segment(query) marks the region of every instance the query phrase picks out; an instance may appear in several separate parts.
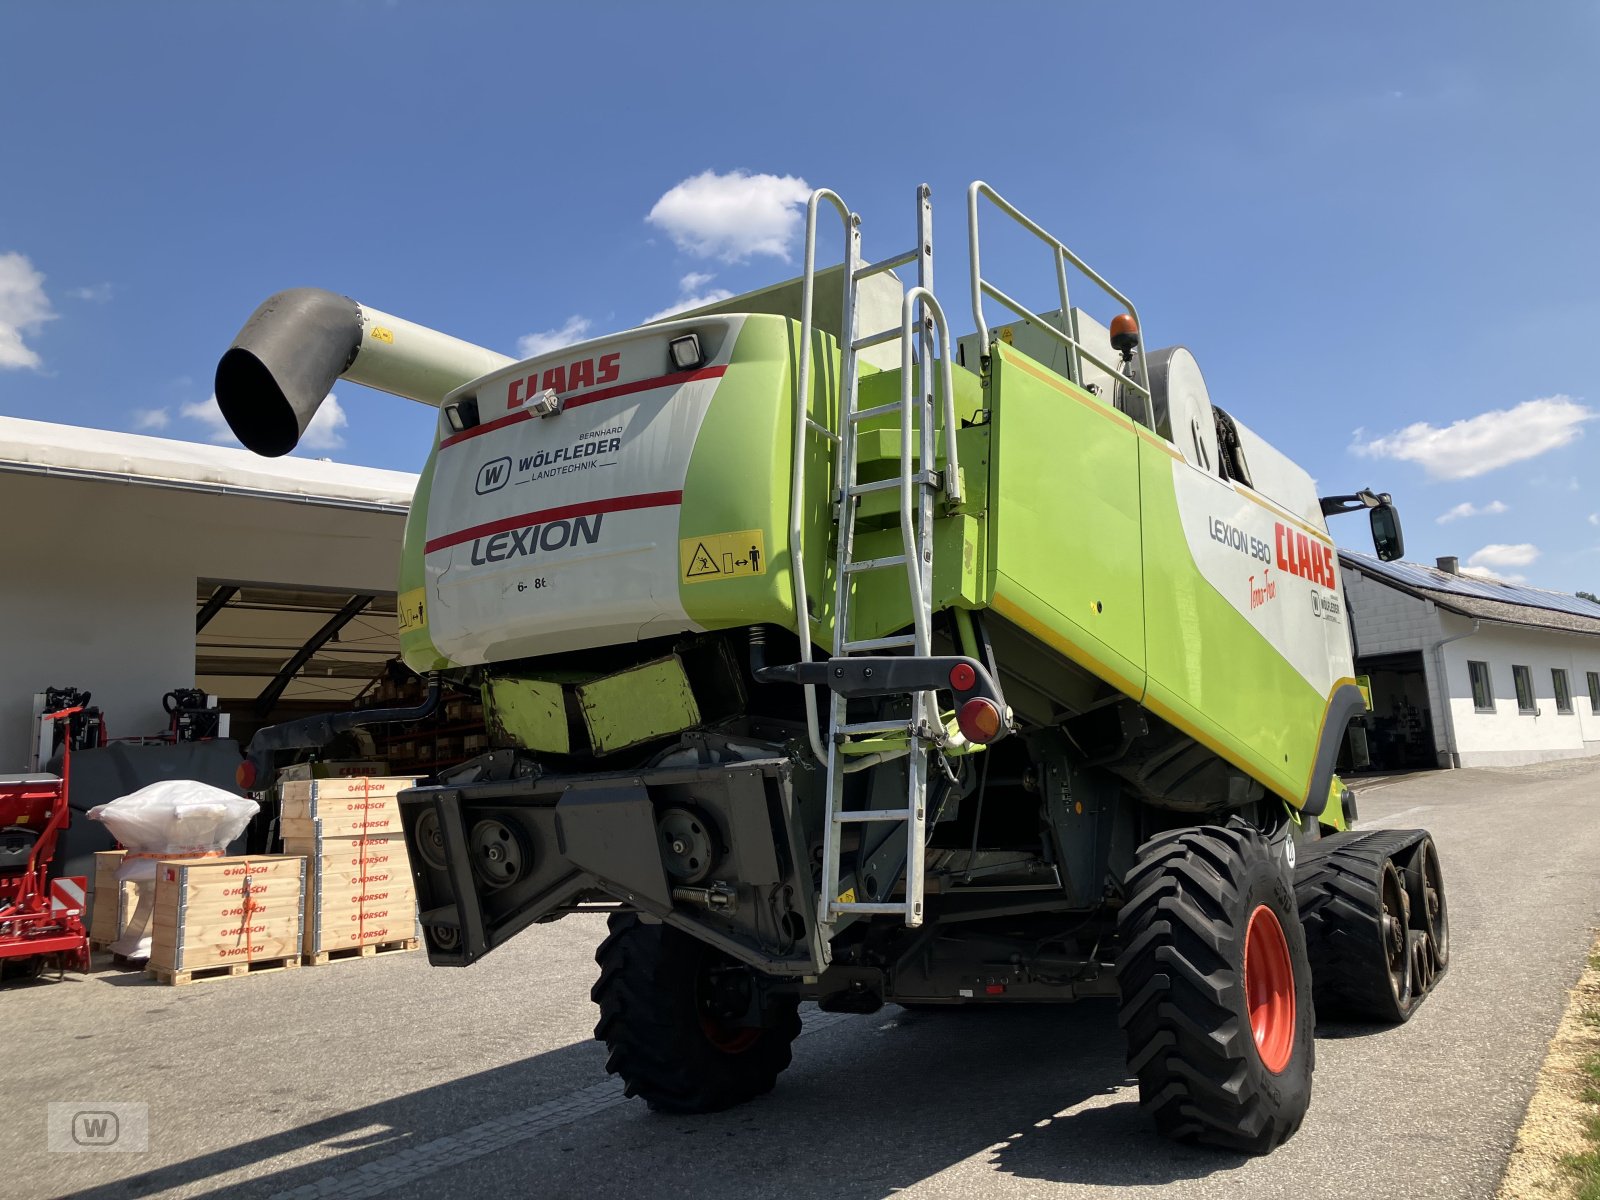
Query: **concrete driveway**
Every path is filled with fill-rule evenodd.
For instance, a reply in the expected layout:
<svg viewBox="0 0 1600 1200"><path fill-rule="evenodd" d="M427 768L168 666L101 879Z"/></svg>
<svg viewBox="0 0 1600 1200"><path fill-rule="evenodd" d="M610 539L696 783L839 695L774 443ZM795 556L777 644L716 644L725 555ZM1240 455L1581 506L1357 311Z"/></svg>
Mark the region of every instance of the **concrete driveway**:
<svg viewBox="0 0 1600 1200"><path fill-rule="evenodd" d="M809 1013L793 1064L772 1095L735 1111L700 1119L654 1116L605 1075L587 996L602 922L586 916L534 929L468 971L430 970L419 953L169 989L117 972L0 990L6 1052L0 1079L0 1155L6 1196L433 1196L638 1197L705 1195L800 1198L1161 1196L1255 1198L1492 1197L1541 1060L1600 914L1600 763L1562 763L1533 768L1444 772L1381 782L1361 796L1364 825L1433 829L1450 891L1454 966L1411 1024L1395 1029L1326 1025L1320 1032L1314 1101L1302 1132L1270 1158L1250 1160L1159 1140L1138 1112L1111 1005L910 1015L892 1006L868 1018ZM149 1152L60 1154L45 1149L46 1102L140 1101L149 1104Z"/></svg>

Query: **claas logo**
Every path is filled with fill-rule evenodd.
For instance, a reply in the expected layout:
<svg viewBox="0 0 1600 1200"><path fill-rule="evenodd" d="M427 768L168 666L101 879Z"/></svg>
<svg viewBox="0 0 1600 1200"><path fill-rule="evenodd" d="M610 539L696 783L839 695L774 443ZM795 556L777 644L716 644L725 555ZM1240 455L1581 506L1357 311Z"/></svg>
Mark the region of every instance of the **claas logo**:
<svg viewBox="0 0 1600 1200"><path fill-rule="evenodd" d="M553 391L559 394L613 382L620 377L620 353L611 353L597 358L590 358L548 368L543 372L512 380L508 386L507 407L513 409L523 406L530 396L536 396L544 391Z"/></svg>
<svg viewBox="0 0 1600 1200"><path fill-rule="evenodd" d="M1337 574L1331 547L1281 523L1275 523L1274 536L1277 566L1281 570L1329 588L1337 588Z"/></svg>

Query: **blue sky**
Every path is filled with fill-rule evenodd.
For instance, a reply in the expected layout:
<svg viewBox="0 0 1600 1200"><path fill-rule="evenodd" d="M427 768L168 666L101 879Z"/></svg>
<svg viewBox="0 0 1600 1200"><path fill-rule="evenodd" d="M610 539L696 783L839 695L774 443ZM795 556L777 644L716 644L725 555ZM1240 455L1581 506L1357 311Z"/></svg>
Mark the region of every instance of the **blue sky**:
<svg viewBox="0 0 1600 1200"><path fill-rule="evenodd" d="M752 288L796 274L794 203L807 186L833 186L862 214L869 257L909 242L914 184L934 185L939 290L962 331L967 315L963 187L985 177L1100 268L1139 304L1149 345L1186 344L1197 354L1214 399L1308 467L1324 490L1389 489L1403 508L1411 560L1454 552L1466 563L1561 590L1600 590L1600 378L1596 360L1600 10L1590 4L1482 4L735 4L441 5L324 0L320 3L6 5L0 12L0 413L204 441L218 433L207 417L214 361L261 298L285 286L318 285L510 353L530 335L623 328L690 296ZM426 454L432 414L407 402L341 384L336 415L301 452L415 471ZM997 241L993 272L1038 307L1052 307L1049 265ZM1346 517L1339 540L1366 549L1365 525Z"/></svg>

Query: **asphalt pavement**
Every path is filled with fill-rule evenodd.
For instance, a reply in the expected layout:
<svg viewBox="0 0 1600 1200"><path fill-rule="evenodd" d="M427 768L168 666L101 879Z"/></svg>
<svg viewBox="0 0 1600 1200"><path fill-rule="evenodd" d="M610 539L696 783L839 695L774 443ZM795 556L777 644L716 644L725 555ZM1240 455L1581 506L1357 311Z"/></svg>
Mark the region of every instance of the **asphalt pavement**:
<svg viewBox="0 0 1600 1200"><path fill-rule="evenodd" d="M588 997L602 921L588 916L534 928L467 971L431 969L417 953L169 989L118 971L0 989L5 1051L0 1093L0 1192L9 1197L526 1196L544 1198L738 1195L751 1198L1052 1197L1449 1198L1492 1197L1541 1062L1600 916L1600 761L1499 770L1473 769L1379 781L1360 793L1365 826L1431 828L1440 847L1452 919L1452 969L1410 1023L1397 1029L1325 1024L1319 1031L1313 1105L1299 1135L1264 1160L1183 1147L1158 1138L1138 1110L1111 1004L910 1014L890 1005L871 1017L807 1012L794 1063L772 1095L727 1113L689 1119L652 1114L605 1074ZM48 1102L149 1104L149 1151L58 1153L46 1149Z"/></svg>

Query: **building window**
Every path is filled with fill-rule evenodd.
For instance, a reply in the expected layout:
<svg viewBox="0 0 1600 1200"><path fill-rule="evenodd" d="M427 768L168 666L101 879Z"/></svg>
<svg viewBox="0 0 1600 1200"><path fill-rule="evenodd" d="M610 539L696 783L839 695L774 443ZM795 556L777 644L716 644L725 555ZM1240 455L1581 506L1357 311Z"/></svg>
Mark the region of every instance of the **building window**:
<svg viewBox="0 0 1600 1200"><path fill-rule="evenodd" d="M1572 701L1568 673L1566 669L1552 669L1552 676L1556 708L1557 713L1568 714L1573 712Z"/></svg>
<svg viewBox="0 0 1600 1200"><path fill-rule="evenodd" d="M1531 676L1530 667L1523 665L1513 665L1513 674L1519 712L1523 714L1536 714L1537 710Z"/></svg>
<svg viewBox="0 0 1600 1200"><path fill-rule="evenodd" d="M1468 664L1475 710L1481 713L1491 713L1495 711L1495 704L1489 667L1486 662L1469 660Z"/></svg>
<svg viewBox="0 0 1600 1200"><path fill-rule="evenodd" d="M1591 707L1591 713L1600 718L1600 672L1587 672L1587 681Z"/></svg>

